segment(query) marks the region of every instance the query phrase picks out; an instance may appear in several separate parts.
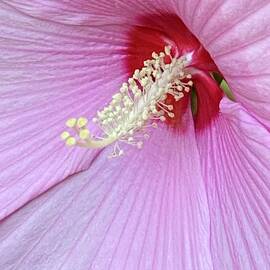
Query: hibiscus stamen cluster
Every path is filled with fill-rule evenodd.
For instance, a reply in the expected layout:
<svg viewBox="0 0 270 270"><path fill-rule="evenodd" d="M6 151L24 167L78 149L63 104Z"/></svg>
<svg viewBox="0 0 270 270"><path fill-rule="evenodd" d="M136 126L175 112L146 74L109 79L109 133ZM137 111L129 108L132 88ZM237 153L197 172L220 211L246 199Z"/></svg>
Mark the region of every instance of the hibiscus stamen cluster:
<svg viewBox="0 0 270 270"><path fill-rule="evenodd" d="M120 156L124 153L118 144L121 142L141 148L144 140L150 138L147 132L150 127L157 128L159 121L164 122L168 118L174 118L174 105L165 103L168 95L172 95L176 102L184 97L184 93L188 93L193 85L191 74L185 71L185 67L189 60L184 56L177 58L172 57L170 46L166 46L163 52L158 53L152 52L152 59L144 61L144 67L141 69L136 69L132 77L128 79L128 82L123 83L119 91L112 96L111 102L100 111L98 111L96 116L91 120L100 127L104 134L102 137L92 136L87 126L88 120L83 117L70 119L66 122L66 126L72 129L75 136L66 131L61 134L61 138L65 141L67 146L79 146L89 148L102 148L115 142L113 152L110 157Z"/></svg>

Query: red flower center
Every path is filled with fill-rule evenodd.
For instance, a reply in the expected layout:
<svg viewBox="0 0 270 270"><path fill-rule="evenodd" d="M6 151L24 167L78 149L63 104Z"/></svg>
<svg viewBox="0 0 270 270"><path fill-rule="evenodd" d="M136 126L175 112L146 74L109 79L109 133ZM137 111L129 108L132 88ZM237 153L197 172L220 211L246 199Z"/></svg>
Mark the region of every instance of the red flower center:
<svg viewBox="0 0 270 270"><path fill-rule="evenodd" d="M166 122L171 126L176 127L181 127L181 117L191 103L191 96L196 96L196 108L194 114L195 125L197 129L203 128L210 124L212 120L219 113L219 104L223 94L215 80L211 77L210 72L220 72L209 54L204 48L197 38L190 32L178 16L170 14L162 14L144 17L139 20L139 24L133 27L129 34L129 41L126 62L127 69L129 74L133 74L134 70L143 66L144 60L151 58L152 51L162 51L165 45L172 45L174 56L181 56L190 53L192 54L192 59L188 67L192 74L194 85L194 93L187 95L177 103L172 96L169 96L165 102L173 105L175 118L168 118Z"/></svg>

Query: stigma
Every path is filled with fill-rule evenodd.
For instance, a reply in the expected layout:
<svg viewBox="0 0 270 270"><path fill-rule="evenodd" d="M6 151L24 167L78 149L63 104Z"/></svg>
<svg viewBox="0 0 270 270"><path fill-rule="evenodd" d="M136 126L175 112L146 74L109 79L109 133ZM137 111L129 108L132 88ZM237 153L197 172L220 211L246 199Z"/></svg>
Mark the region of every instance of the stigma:
<svg viewBox="0 0 270 270"><path fill-rule="evenodd" d="M135 69L133 76L129 78L127 82L123 83L118 92L113 95L110 103L101 110L97 111L96 116L91 120L94 124L98 125L102 132L102 136L92 135L88 128L88 119L84 117L74 118L67 119L66 126L72 131L64 131L61 135L61 139L64 140L67 146L75 146L94 149L99 148L103 148L114 143L113 152L109 157L117 157L123 155L124 151L121 148L121 142L138 148L142 148L145 140L149 138L149 129L158 127L159 122L164 122L169 118L174 118L174 106L165 102L170 94L176 102L180 101L191 89L193 85L191 74L187 72L186 67L190 61L190 55L182 56L178 58L172 56L171 50L171 46L165 46L164 51L159 53L153 52L152 59L144 61L144 67L140 69Z"/></svg>

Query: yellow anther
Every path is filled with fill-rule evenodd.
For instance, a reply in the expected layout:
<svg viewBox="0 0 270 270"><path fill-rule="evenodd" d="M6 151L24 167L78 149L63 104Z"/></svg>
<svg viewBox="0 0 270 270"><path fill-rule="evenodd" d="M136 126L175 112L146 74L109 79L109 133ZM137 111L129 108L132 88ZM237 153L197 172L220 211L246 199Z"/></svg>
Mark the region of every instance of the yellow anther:
<svg viewBox="0 0 270 270"><path fill-rule="evenodd" d="M133 137L129 137L128 140L128 142L133 142L134 140L134 138Z"/></svg>
<svg viewBox="0 0 270 270"><path fill-rule="evenodd" d="M164 116L160 116L160 118L159 118L162 122L166 121L166 117Z"/></svg>
<svg viewBox="0 0 270 270"><path fill-rule="evenodd" d="M155 52L152 53L152 58L157 59L159 58L158 54Z"/></svg>
<svg viewBox="0 0 270 270"><path fill-rule="evenodd" d="M76 139L73 137L69 137L66 141L66 145L69 146L74 146L76 143Z"/></svg>
<svg viewBox="0 0 270 270"><path fill-rule="evenodd" d="M88 129L85 129L81 130L79 134L80 138L84 140L88 138L89 138L90 134L89 130Z"/></svg>
<svg viewBox="0 0 270 270"><path fill-rule="evenodd" d="M163 52L162 51L159 55L159 57L163 58L164 56L165 58L165 53Z"/></svg>
<svg viewBox="0 0 270 270"><path fill-rule="evenodd" d="M62 140L66 140L69 136L70 138L70 136L69 132L65 131L63 133L62 131L61 138Z"/></svg>
<svg viewBox="0 0 270 270"><path fill-rule="evenodd" d="M84 117L80 117L77 121L77 126L80 128L84 127L88 122L88 120Z"/></svg>
<svg viewBox="0 0 270 270"><path fill-rule="evenodd" d="M71 118L66 121L66 126L70 128L73 128L76 124L76 120L77 122L76 118Z"/></svg>
<svg viewBox="0 0 270 270"><path fill-rule="evenodd" d="M70 128L72 128L72 132L64 131L61 136L68 146L76 146L94 149L102 148L114 143L114 150L112 157L117 156L121 156L124 152L117 143L125 142L139 148L143 147L143 141L138 141L140 137L144 140L150 138L145 129L149 127L157 128L156 119L166 123L167 117L174 119L175 115L173 112L174 106L165 102L168 96L172 96L177 101L184 97L185 92L190 91L193 85L191 78L191 74L185 73L185 68L190 60L191 56L177 58L172 56L172 46L166 46L164 52L156 53L152 52L152 59L144 61L144 67L140 69L136 69L132 77L128 79L126 83L123 83L119 91L113 95L111 100L101 111L97 111L97 115L91 120L101 128L103 134L96 136L91 134L87 126L88 121L86 117L70 118L65 124Z"/></svg>
<svg viewBox="0 0 270 270"><path fill-rule="evenodd" d="M168 55L170 55L171 51L171 46L165 46L164 51L165 49L165 54Z"/></svg>

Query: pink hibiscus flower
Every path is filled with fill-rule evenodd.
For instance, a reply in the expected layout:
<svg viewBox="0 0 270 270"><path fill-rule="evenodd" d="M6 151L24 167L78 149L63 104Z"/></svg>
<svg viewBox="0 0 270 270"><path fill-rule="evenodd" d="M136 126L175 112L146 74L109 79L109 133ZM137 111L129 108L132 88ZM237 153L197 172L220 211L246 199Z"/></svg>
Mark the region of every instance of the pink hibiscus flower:
<svg viewBox="0 0 270 270"><path fill-rule="evenodd" d="M0 4L0 53L1 57L0 106L0 192L0 270L118 269L229 270L269 269L269 178L270 138L269 134L270 38L270 1L248 0L235 1L161 0L117 1L99 0L48 1L38 0L3 0ZM163 107L151 115L157 118L158 129L149 129L149 137L141 150L129 145L123 145L124 155L114 159L107 159L114 146L92 150L78 147L66 148L58 137L67 118L86 116L91 118L110 101L112 97L137 68L142 68L143 61L150 58L153 51L160 52L168 45L172 47L172 55L176 62L183 56L187 62L182 67L183 77L173 77L175 85L174 92L167 92L164 100L157 98L155 103ZM235 101L231 101L222 93L217 83L210 75L212 71L221 73L232 89ZM190 91L194 83L198 103L192 113L190 107ZM177 79L185 84L192 80L188 91L177 91ZM89 129L94 135L99 133L98 127L91 123ZM179 101L176 96L180 92L185 94ZM165 67L155 68L165 73ZM173 105L168 111L165 105Z"/></svg>

